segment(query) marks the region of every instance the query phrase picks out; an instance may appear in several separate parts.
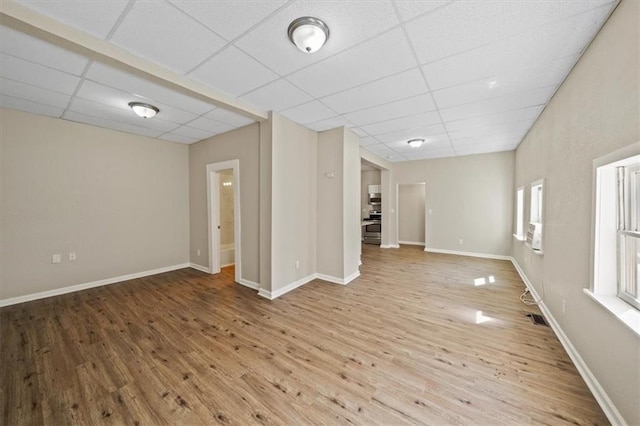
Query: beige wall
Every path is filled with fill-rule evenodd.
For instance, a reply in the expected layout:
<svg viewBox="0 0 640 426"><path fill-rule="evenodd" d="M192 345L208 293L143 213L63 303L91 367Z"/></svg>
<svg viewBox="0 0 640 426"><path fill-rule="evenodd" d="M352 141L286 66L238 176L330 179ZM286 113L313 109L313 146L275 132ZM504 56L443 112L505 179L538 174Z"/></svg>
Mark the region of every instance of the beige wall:
<svg viewBox="0 0 640 426"><path fill-rule="evenodd" d="M1 215L0 300L181 264L188 262L189 232L188 150L187 146L66 121L9 110L0 110L2 195ZM55 253L62 254L62 263L52 264L51 256ZM77 260L69 261L69 254L76 251Z"/></svg>
<svg viewBox="0 0 640 426"><path fill-rule="evenodd" d="M559 324L628 424L640 424L640 338L582 292L590 286L590 259L592 196L592 167L594 159L640 140L639 75L640 6L638 2L623 0L544 111L517 150L515 187L525 186L525 212L528 213L530 182L545 177L543 242L544 256L536 256L522 243L514 242L513 255ZM566 314L562 315L561 307L563 298L567 303Z"/></svg>
<svg viewBox="0 0 640 426"><path fill-rule="evenodd" d="M415 184L402 184L398 185L398 232L399 242L416 243L420 243L424 244L425 240L425 183L417 183Z"/></svg>
<svg viewBox="0 0 640 426"><path fill-rule="evenodd" d="M396 184L426 182L426 197L427 208L431 210L426 219L426 248L485 254L509 256L511 249L514 159L514 152L496 153L428 160L394 163L391 176L390 210L394 210L397 206L395 189ZM390 211L391 225L389 230L391 244L398 243L397 212ZM459 244L459 239L463 239L463 245Z"/></svg>
<svg viewBox="0 0 640 426"><path fill-rule="evenodd" d="M257 283L259 279L260 248L259 243L259 219L260 183L260 125L256 123L189 145L189 189L188 194L190 202L190 258L193 263L209 267L208 236L206 164L238 159L239 161L241 232L242 279ZM200 256L196 253L200 250Z"/></svg>
<svg viewBox="0 0 640 426"><path fill-rule="evenodd" d="M288 285L316 273L316 251L317 151L318 137L317 133L277 114L272 115L271 209L271 291L275 292Z"/></svg>

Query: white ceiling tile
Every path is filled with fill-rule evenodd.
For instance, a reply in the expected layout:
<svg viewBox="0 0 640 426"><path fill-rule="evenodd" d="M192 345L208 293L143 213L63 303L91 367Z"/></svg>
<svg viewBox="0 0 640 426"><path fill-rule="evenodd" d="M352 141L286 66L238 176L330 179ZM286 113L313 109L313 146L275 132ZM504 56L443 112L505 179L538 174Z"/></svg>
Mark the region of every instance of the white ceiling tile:
<svg viewBox="0 0 640 426"><path fill-rule="evenodd" d="M109 41L129 51L183 75L219 50L226 44L225 40L215 34L188 16L171 5L163 1L140 1L135 3Z"/></svg>
<svg viewBox="0 0 640 426"><path fill-rule="evenodd" d="M480 145L469 145L462 147L456 147L455 149L457 155L472 155L479 154L496 152L511 151L517 148L517 144L513 145L491 144L484 144Z"/></svg>
<svg viewBox="0 0 640 426"><path fill-rule="evenodd" d="M0 76L13 80L29 84L35 86L71 95L80 81L79 77L49 68L5 54L0 54Z"/></svg>
<svg viewBox="0 0 640 426"><path fill-rule="evenodd" d="M450 157L455 156L456 152L451 148L446 148L439 150L427 150L411 154L409 153L402 153L409 161L415 161L432 159Z"/></svg>
<svg viewBox="0 0 640 426"><path fill-rule="evenodd" d="M370 136L368 137L361 137L360 140L360 144L361 146L365 146L377 144L382 143L375 138Z"/></svg>
<svg viewBox="0 0 640 426"><path fill-rule="evenodd" d="M78 98L74 98L69 106L68 111L72 111L80 113L84 115L97 117L129 124L138 127L150 129L158 132L166 132L175 129L179 125L176 123L165 121L155 117L152 119L146 119L139 117L129 108L119 108Z"/></svg>
<svg viewBox="0 0 640 426"><path fill-rule="evenodd" d="M420 138L435 137L444 134L446 137L446 132L444 126L441 124L436 124L434 125L410 129L405 129L376 136L377 139L382 142L387 143L400 140L405 141L414 138Z"/></svg>
<svg viewBox="0 0 640 426"><path fill-rule="evenodd" d="M402 138L384 141L385 145L394 150L403 154L410 153L421 152L425 150L436 150L451 149L451 142L446 134L442 134L425 137L418 133L414 133L412 137ZM419 137L423 138L426 140L420 148L413 148L408 143L408 139L417 138Z"/></svg>
<svg viewBox="0 0 640 426"><path fill-rule="evenodd" d="M76 96L80 98L108 105L130 111L127 103L135 101L149 103L160 109L157 118L166 121L183 124L196 118L199 115L169 106L156 100L135 95L100 84L89 80L84 80Z"/></svg>
<svg viewBox="0 0 640 426"><path fill-rule="evenodd" d="M311 123L332 117L336 115L336 113L318 101L313 101L308 103L301 105L282 111L282 115L298 123L303 124Z"/></svg>
<svg viewBox="0 0 640 426"><path fill-rule="evenodd" d="M440 109L440 113L444 121L447 122L464 119L506 111L514 110L537 105L545 105L555 91L555 86L551 86L522 92L516 95L505 96L462 105L448 108Z"/></svg>
<svg viewBox="0 0 640 426"><path fill-rule="evenodd" d="M66 111L64 114L63 119L76 122L93 125L99 127L114 130L150 137L156 137L158 136L163 132L126 123L101 117L93 116L73 111Z"/></svg>
<svg viewBox="0 0 640 426"><path fill-rule="evenodd" d="M137 96L153 100L168 105L173 105L179 108L199 115L207 112L213 110L215 106L200 100L185 95L125 72L98 62L93 62L90 67L85 77L90 80L127 92Z"/></svg>
<svg viewBox="0 0 640 426"><path fill-rule="evenodd" d="M369 136L368 134L361 129L353 127L350 127L351 132L352 131L362 138L362 137L366 137Z"/></svg>
<svg viewBox="0 0 640 426"><path fill-rule="evenodd" d="M439 1L431 0L427 1L423 0L396 0L395 3L401 18L403 22L417 17L433 11L444 6L444 5L451 4L451 0L445 1Z"/></svg>
<svg viewBox="0 0 640 426"><path fill-rule="evenodd" d="M380 122L361 127L364 131L373 136L408 129L424 127L440 123L441 121L437 112L428 112Z"/></svg>
<svg viewBox="0 0 640 426"><path fill-rule="evenodd" d="M267 68L248 55L231 45L230 47L217 54L212 58L189 73L189 77L211 87L225 92L235 96L239 96L278 78L278 75Z"/></svg>
<svg viewBox="0 0 640 426"><path fill-rule="evenodd" d="M534 106L515 110L480 116L462 120L454 121L446 123L447 130L451 132L491 127L507 123L511 123L529 120L532 125L533 123L543 109L543 106Z"/></svg>
<svg viewBox="0 0 640 426"><path fill-rule="evenodd" d="M64 108L56 107L39 103L4 95L0 95L0 107L4 108L17 110L25 112L53 117L60 117L64 111Z"/></svg>
<svg viewBox="0 0 640 426"><path fill-rule="evenodd" d="M483 100L511 94L514 95L533 88L559 85L578 59L578 55L574 55L553 61L549 64L511 71L505 74L497 75L451 87L434 91L433 95L440 109Z"/></svg>
<svg viewBox="0 0 640 426"><path fill-rule="evenodd" d="M391 102L412 96L418 93L423 93L427 91L427 87L419 70L416 68L388 77L339 93L323 98L323 102L333 109L337 112L343 114Z"/></svg>
<svg viewBox="0 0 640 426"><path fill-rule="evenodd" d="M259 88L249 93L240 97L266 110L280 111L304 103L311 101L312 97L283 78Z"/></svg>
<svg viewBox="0 0 640 426"><path fill-rule="evenodd" d="M188 126L215 134L222 133L233 129L233 127L227 124L222 123L204 117L200 117L188 123Z"/></svg>
<svg viewBox="0 0 640 426"><path fill-rule="evenodd" d="M199 140L205 139L214 135L214 132L202 130L187 126L181 126L176 129L172 130L171 134L192 138Z"/></svg>
<svg viewBox="0 0 640 426"><path fill-rule="evenodd" d="M401 28L396 28L329 58L289 75L287 79L316 97L321 97L372 81L416 66L415 59Z"/></svg>
<svg viewBox="0 0 640 426"><path fill-rule="evenodd" d="M31 101L33 102L64 109L68 104L71 97L72 96L29 85L12 80L0 78L0 94Z"/></svg>
<svg viewBox="0 0 640 426"><path fill-rule="evenodd" d="M435 106L432 99L431 95L426 94L419 95L370 108L345 114L345 118L357 125L361 126L382 121L435 110Z"/></svg>
<svg viewBox="0 0 640 426"><path fill-rule="evenodd" d="M336 116L306 124L306 127L316 131L323 131L343 126L347 127L350 123L341 116Z"/></svg>
<svg viewBox="0 0 640 426"><path fill-rule="evenodd" d="M200 139L173 134L171 133L167 133L158 137L160 138L158 139L162 139L167 141L180 143L185 144L191 144L196 142Z"/></svg>
<svg viewBox="0 0 640 426"><path fill-rule="evenodd" d="M387 0L369 1L308 0L293 3L238 40L236 45L281 75L290 73L364 41L398 24L391 2ZM329 26L330 36L324 47L314 54L306 54L298 50L287 38L287 28L292 21L302 16L312 16L323 20Z"/></svg>
<svg viewBox="0 0 640 426"><path fill-rule="evenodd" d="M61 71L80 76L88 62L87 58L57 46L38 39L15 30L4 26L0 26L0 50L4 53Z"/></svg>
<svg viewBox="0 0 640 426"><path fill-rule="evenodd" d="M188 0L171 0L169 1L206 26L228 40L232 40L246 31L261 21L287 2L284 0L262 0L258 1L252 0L227 0L223 1L217 0L214 7L211 2Z"/></svg>
<svg viewBox="0 0 640 426"><path fill-rule="evenodd" d="M501 134L516 132L522 132L522 134L526 133L531 127L533 123L533 119L532 119L503 123L496 123L490 126L479 128L471 128L463 130L453 131L448 132L451 139L453 142L488 137Z"/></svg>
<svg viewBox="0 0 640 426"><path fill-rule="evenodd" d="M250 124L254 122L254 120L228 110L221 108L217 108L212 111L204 115L204 116L208 118L222 123L227 124L235 128L244 126Z"/></svg>
<svg viewBox="0 0 640 426"><path fill-rule="evenodd" d="M481 136L473 138L461 139L452 139L452 142L456 149L465 147L469 145L487 145L491 144L494 145L511 146L516 145L520 142L527 132L527 130L518 130L520 131L515 131L486 136Z"/></svg>
<svg viewBox="0 0 640 426"><path fill-rule="evenodd" d="M124 10L128 3L128 0L112 0L106 1L84 0L68 0L62 1L40 0L14 0L17 2L31 8L44 15L48 16L68 25L82 30L101 39L105 39Z"/></svg>

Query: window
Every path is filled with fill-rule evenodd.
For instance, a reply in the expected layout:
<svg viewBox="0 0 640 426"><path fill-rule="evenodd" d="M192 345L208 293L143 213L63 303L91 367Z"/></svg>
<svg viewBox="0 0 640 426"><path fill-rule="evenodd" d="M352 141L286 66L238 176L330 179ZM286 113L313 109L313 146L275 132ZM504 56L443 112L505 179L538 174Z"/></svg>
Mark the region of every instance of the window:
<svg viewBox="0 0 640 426"><path fill-rule="evenodd" d="M530 215L525 242L534 252L534 253L542 255L542 233L543 211L543 180L539 180L531 183Z"/></svg>
<svg viewBox="0 0 640 426"><path fill-rule="evenodd" d="M640 162L616 168L617 186L616 214L617 222L617 241L618 297L640 310L640 295L638 282L640 275Z"/></svg>
<svg viewBox="0 0 640 426"><path fill-rule="evenodd" d="M530 222L535 223L542 223L542 214L543 192L543 185L542 181L537 181L531 184L531 194L530 217Z"/></svg>
<svg viewBox="0 0 640 426"><path fill-rule="evenodd" d="M524 188L518 188L516 192L516 205L515 232L514 236L520 240L524 240Z"/></svg>

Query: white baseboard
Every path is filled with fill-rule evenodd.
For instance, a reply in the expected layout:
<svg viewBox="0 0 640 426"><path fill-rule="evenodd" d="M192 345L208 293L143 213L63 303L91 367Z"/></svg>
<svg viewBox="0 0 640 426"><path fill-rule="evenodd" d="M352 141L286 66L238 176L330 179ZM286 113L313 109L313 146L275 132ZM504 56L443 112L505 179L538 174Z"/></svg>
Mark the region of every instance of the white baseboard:
<svg viewBox="0 0 640 426"><path fill-rule="evenodd" d="M556 335L575 366L596 400L612 425L628 425L607 394L571 342L559 324L546 306L544 302L540 297L530 281L515 259L511 258L512 263L528 289L535 299L540 301L538 307Z"/></svg>
<svg viewBox="0 0 640 426"><path fill-rule="evenodd" d="M222 268L235 265L235 262L231 262L233 263L229 263L221 265L221 269Z"/></svg>
<svg viewBox="0 0 640 426"><path fill-rule="evenodd" d="M346 285L352 281L356 278L360 276L360 271L357 271L345 278L340 278L326 275L318 273L316 274L316 278L321 280L326 281L333 283L342 285Z"/></svg>
<svg viewBox="0 0 640 426"><path fill-rule="evenodd" d="M259 289L259 295L268 299L272 300L285 294L315 279L317 274L314 273L306 277L300 279L281 288L274 291L268 291L264 289Z"/></svg>
<svg viewBox="0 0 640 426"><path fill-rule="evenodd" d="M211 273L210 269L209 268L198 264L192 263L189 264L190 267L199 271L207 273Z"/></svg>
<svg viewBox="0 0 640 426"><path fill-rule="evenodd" d="M116 283L135 279L190 267L190 262L176 265L130 274L90 282L71 286L64 287L52 290L41 292L0 300L0 307L12 305L55 296L74 292L92 288Z"/></svg>
<svg viewBox="0 0 640 426"><path fill-rule="evenodd" d="M399 244L390 244L386 245L380 245L380 248L386 248L384 249L391 248L400 248Z"/></svg>
<svg viewBox="0 0 640 426"><path fill-rule="evenodd" d="M259 284L246 279L240 278L238 282L240 284L246 287L250 288L254 290L259 290Z"/></svg>
<svg viewBox="0 0 640 426"><path fill-rule="evenodd" d="M425 246L425 243L423 242L404 241L399 241L399 244L409 245L424 246Z"/></svg>
<svg viewBox="0 0 640 426"><path fill-rule="evenodd" d="M494 259L501 260L509 260L513 259L509 256L491 254L468 252L464 252L460 251L437 249L429 248L425 247L424 251L434 253L449 254L474 257Z"/></svg>

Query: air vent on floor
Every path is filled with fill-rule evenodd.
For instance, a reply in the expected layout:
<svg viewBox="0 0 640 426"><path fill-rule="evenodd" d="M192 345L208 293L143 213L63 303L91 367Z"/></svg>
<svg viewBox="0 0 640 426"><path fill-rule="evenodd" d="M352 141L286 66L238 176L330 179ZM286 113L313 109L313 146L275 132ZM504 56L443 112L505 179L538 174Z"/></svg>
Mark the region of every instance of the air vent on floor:
<svg viewBox="0 0 640 426"><path fill-rule="evenodd" d="M549 325L546 321L544 317L542 315L533 313L529 313L525 315L531 320L533 324L538 325L543 325L548 327Z"/></svg>

